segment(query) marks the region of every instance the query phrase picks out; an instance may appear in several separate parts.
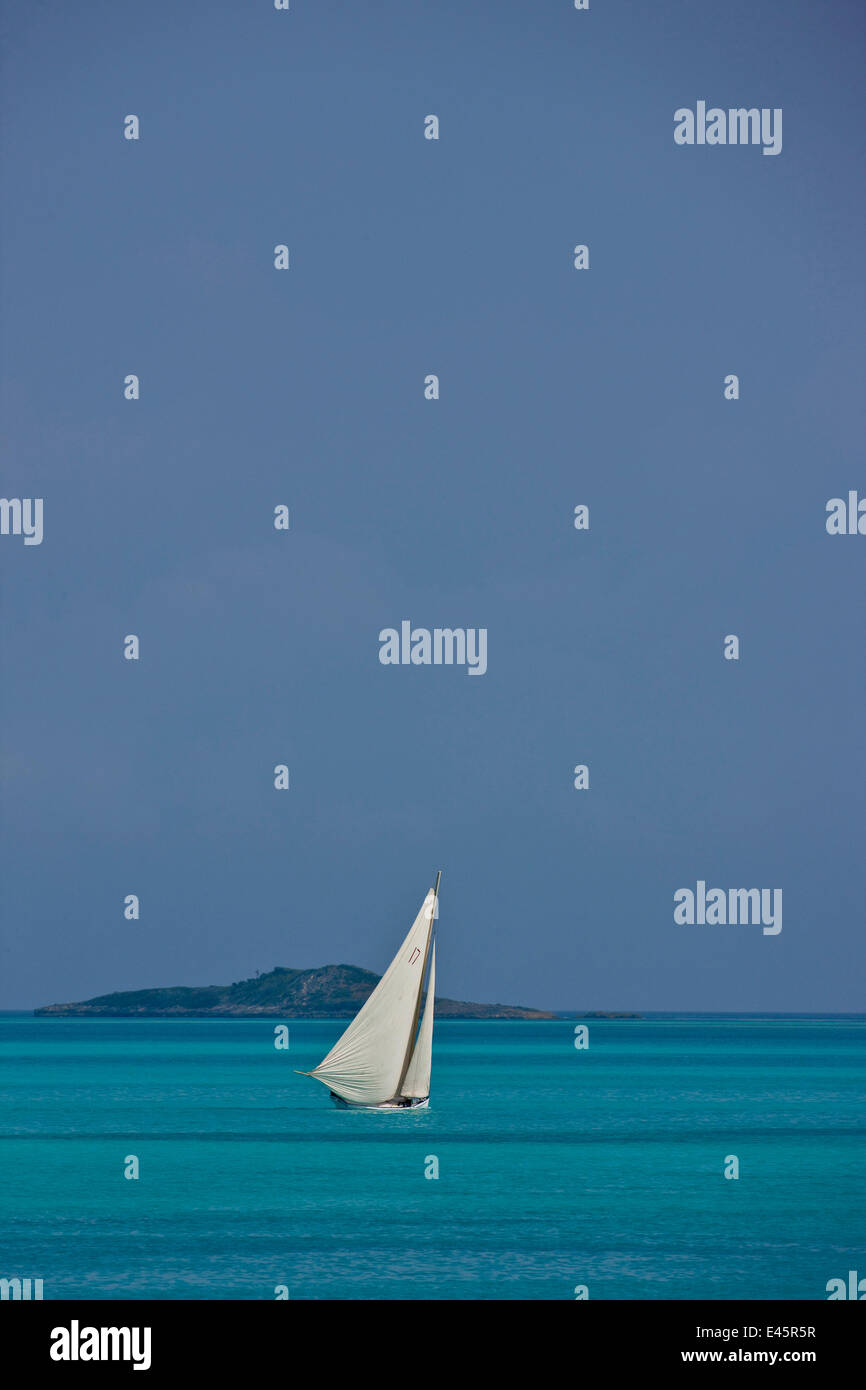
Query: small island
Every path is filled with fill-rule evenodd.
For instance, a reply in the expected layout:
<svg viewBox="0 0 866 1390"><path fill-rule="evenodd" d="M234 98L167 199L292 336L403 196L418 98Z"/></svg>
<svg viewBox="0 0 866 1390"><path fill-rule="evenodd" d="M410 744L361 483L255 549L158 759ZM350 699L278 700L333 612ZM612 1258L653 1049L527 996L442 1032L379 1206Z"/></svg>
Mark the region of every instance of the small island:
<svg viewBox="0 0 866 1390"><path fill-rule="evenodd" d="M180 1018L213 1017L248 1018L261 1017L323 1019L353 1018L379 981L380 976L359 967L342 964L304 970L277 967L271 971L227 986L173 987L118 992L75 1003L57 1003L33 1010L38 1017ZM517 1006L457 1001L436 997L435 1016L454 1019L553 1020L562 1017L556 1013Z"/></svg>
<svg viewBox="0 0 866 1390"><path fill-rule="evenodd" d="M574 1015L575 1018L598 1020L634 1020L641 1019L642 1015L638 1013L630 1012L592 1011Z"/></svg>

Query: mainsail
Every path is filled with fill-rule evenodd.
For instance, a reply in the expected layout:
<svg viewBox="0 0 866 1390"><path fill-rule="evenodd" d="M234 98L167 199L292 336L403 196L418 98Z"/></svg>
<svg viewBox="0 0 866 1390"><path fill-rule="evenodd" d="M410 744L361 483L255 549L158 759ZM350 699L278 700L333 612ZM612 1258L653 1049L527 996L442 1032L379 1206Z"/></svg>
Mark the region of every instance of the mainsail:
<svg viewBox="0 0 866 1390"><path fill-rule="evenodd" d="M430 968L425 1006L420 1028L412 1057L401 1091L402 1095L408 1097L427 1097L430 1093L434 1007L435 977L435 941L432 946Z"/></svg>
<svg viewBox="0 0 866 1390"><path fill-rule="evenodd" d="M436 903L436 889L430 889L401 947L373 992L323 1061L310 1074L345 1100L364 1105L378 1105L393 1099L401 1092L401 1084L414 1059L411 1048L418 1016L421 990L433 928Z"/></svg>

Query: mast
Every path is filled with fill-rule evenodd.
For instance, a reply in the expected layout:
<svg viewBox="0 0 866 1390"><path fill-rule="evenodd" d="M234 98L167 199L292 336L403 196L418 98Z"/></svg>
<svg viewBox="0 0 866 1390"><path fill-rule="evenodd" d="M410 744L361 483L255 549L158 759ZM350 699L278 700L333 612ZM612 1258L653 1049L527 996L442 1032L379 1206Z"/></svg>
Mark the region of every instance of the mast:
<svg viewBox="0 0 866 1390"><path fill-rule="evenodd" d="M434 1021L436 974L436 941L435 936L431 944L429 969L425 1003L411 1061L402 1086L401 1099L410 1098L429 1099L431 1088L432 1052Z"/></svg>
<svg viewBox="0 0 866 1390"><path fill-rule="evenodd" d="M426 948L424 962L420 977L418 993L415 1005L412 1024L409 1033L405 1055L398 1085L395 1092L396 1097L400 1096L411 1061L414 1050L420 1014L422 985L427 968L434 927L439 888L441 877L441 871L437 871L436 879L433 889L433 902L431 906L431 925Z"/></svg>

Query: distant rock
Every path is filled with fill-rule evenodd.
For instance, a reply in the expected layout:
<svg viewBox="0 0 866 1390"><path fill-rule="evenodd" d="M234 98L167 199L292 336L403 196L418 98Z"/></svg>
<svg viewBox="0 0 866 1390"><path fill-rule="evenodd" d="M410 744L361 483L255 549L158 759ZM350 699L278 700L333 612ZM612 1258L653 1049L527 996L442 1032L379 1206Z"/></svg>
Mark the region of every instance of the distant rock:
<svg viewBox="0 0 866 1390"><path fill-rule="evenodd" d="M574 1018L592 1019L621 1020L628 1019L637 1020L643 1017L641 1014L628 1012L615 1012L593 1011L573 1015Z"/></svg>
<svg viewBox="0 0 866 1390"><path fill-rule="evenodd" d="M174 987L118 992L77 1003L52 1004L33 1011L39 1017L183 1017L263 1017L325 1019L353 1017L381 978L373 972L345 964L302 970L282 968L228 986ZM550 1020L558 1017L553 1013L519 1007L454 1001L436 997L435 1015L441 1018Z"/></svg>

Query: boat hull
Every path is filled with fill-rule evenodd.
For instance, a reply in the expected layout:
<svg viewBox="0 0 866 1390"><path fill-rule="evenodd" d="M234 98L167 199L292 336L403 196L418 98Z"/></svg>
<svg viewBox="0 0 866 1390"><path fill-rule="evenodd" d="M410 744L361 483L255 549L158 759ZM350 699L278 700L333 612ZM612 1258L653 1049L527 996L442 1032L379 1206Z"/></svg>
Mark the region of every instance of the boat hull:
<svg viewBox="0 0 866 1390"><path fill-rule="evenodd" d="M429 1097L419 1098L411 1098L408 1104L390 1101L375 1105L367 1105L347 1101L331 1092L331 1099L337 1108L356 1111L377 1112L404 1112L420 1110L426 1110L429 1106Z"/></svg>

